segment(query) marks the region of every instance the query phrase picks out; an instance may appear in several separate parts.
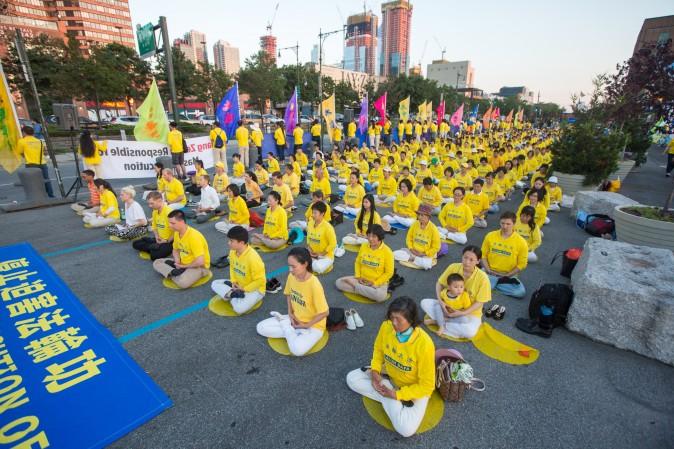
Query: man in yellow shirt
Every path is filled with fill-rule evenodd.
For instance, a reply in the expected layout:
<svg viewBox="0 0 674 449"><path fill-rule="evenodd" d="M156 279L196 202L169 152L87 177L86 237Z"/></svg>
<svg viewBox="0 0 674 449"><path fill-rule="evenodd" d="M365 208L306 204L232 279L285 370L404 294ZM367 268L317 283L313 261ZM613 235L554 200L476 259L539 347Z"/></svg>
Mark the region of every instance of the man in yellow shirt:
<svg viewBox="0 0 674 449"><path fill-rule="evenodd" d="M295 151L300 148L302 147L303 141L304 131L301 126L300 123L297 123L293 131L294 149Z"/></svg>
<svg viewBox="0 0 674 449"><path fill-rule="evenodd" d="M284 177L279 170L273 173L272 177L273 179L273 190L279 193L281 197L281 205L287 212L291 212L294 207L294 198L292 192L290 188L284 181Z"/></svg>
<svg viewBox="0 0 674 449"><path fill-rule="evenodd" d="M340 151L343 149L342 144L342 136L343 132L342 128L340 124L337 124L333 130L333 142Z"/></svg>
<svg viewBox="0 0 674 449"><path fill-rule="evenodd" d="M254 245L262 245L271 249L276 249L286 244L288 240L288 218L285 209L280 205L281 201L281 195L277 192L272 190L267 197L268 208L265 214L265 219L262 233L254 233L251 237L251 243Z"/></svg>
<svg viewBox="0 0 674 449"><path fill-rule="evenodd" d="M253 168L251 164L250 158L249 145L250 134L248 130L244 125L243 121L239 119L238 124L238 128L236 129L235 136L237 141L239 154L241 158L241 161L246 169Z"/></svg>
<svg viewBox="0 0 674 449"><path fill-rule="evenodd" d="M226 152L227 142L227 136L224 130L220 126L219 122L215 121L209 135L212 146L214 163L222 162L224 165L225 171L227 171L227 156Z"/></svg>
<svg viewBox="0 0 674 449"><path fill-rule="evenodd" d="M259 127L258 123L251 123L251 132L250 134L252 143L256 148L257 152L257 156L255 160L256 163L263 164L262 151L263 134Z"/></svg>
<svg viewBox="0 0 674 449"><path fill-rule="evenodd" d="M181 209L186 205L187 201L187 197L186 197L183 184L173 175L173 170L169 168L164 168L162 174L164 181L164 189L163 193L167 203L167 207L172 210Z"/></svg>
<svg viewBox="0 0 674 449"><path fill-rule="evenodd" d="M170 130L168 136L168 145L171 152L172 162L176 169L176 175L182 179L187 179L187 177L184 165L184 152L185 150L183 142L184 139L182 133L177 128L176 122L171 122L169 126Z"/></svg>
<svg viewBox="0 0 674 449"><path fill-rule="evenodd" d="M674 171L674 137L672 137L667 145L666 150L667 157L666 172L666 177L670 177L673 169Z"/></svg>
<svg viewBox="0 0 674 449"><path fill-rule="evenodd" d="M322 202L316 202L312 208L312 219L307 225L307 246L312 257L312 269L314 273L320 274L325 272L333 266L334 260L334 252L337 245L336 235L333 226L324 218L327 211L327 205Z"/></svg>
<svg viewBox="0 0 674 449"><path fill-rule="evenodd" d="M487 226L486 216L489 209L489 199L486 193L482 191L484 183L483 179L478 178L473 181L473 190L467 194L465 198L465 202L470 208L473 214L474 222L475 227L482 228L486 228Z"/></svg>
<svg viewBox="0 0 674 449"><path fill-rule="evenodd" d="M189 288L200 279L210 274L210 255L207 241L199 231L187 225L184 213L178 209L168 213L168 220L170 228L174 231L173 242L173 253L172 258L161 258L153 261L153 268L165 278L169 278L181 289Z"/></svg>
<svg viewBox="0 0 674 449"><path fill-rule="evenodd" d="M383 169L383 177L378 186L376 191L377 195L376 197L377 201L391 205L394 201L396 196L398 183L395 178L391 175L392 171L391 167L385 166Z"/></svg>
<svg viewBox="0 0 674 449"><path fill-rule="evenodd" d="M413 263L417 267L426 270L430 270L436 262L437 254L441 245L440 234L435 224L430 221L432 210L429 205L421 204L416 212L417 218L407 231L406 240L407 247L393 252L395 260Z"/></svg>
<svg viewBox="0 0 674 449"><path fill-rule="evenodd" d="M45 188L48 196L53 198L54 196L53 190L49 178L48 167L44 158L45 147L42 141L34 137L34 128L29 126L23 126L22 131L25 136L18 140L17 147L18 154L23 156L25 160L25 168L38 168L40 169L45 180Z"/></svg>
<svg viewBox="0 0 674 449"><path fill-rule="evenodd" d="M348 123L347 128L347 135L348 143L352 145L357 144L356 134L357 126L354 120L353 120Z"/></svg>
<svg viewBox="0 0 674 449"><path fill-rule="evenodd" d="M316 118L313 122L310 130L312 139L313 142L320 147L321 133L321 126L319 122Z"/></svg>
<svg viewBox="0 0 674 449"><path fill-rule="evenodd" d="M489 277L491 286L506 295L518 298L522 298L527 294L524 285L516 276L527 267L528 260L528 243L514 229L516 221L516 215L509 211L503 213L500 218L500 229L489 233L485 236L482 246L482 261L483 269Z"/></svg>
<svg viewBox="0 0 674 449"><path fill-rule="evenodd" d="M378 302L382 302L388 300L388 289L389 281L394 273L394 259L393 252L384 242L385 232L380 224L374 224L366 230L368 243L361 245L355 263L355 275L338 278L335 284L337 289L347 292L355 293Z"/></svg>
<svg viewBox="0 0 674 449"><path fill-rule="evenodd" d="M285 158L286 140L285 130L283 121L281 121L276 124L276 129L274 133L274 138L276 146L276 153L278 161L284 161Z"/></svg>
<svg viewBox="0 0 674 449"><path fill-rule="evenodd" d="M133 248L138 251L149 252L151 260L169 257L173 250L172 244L173 240L173 232L169 225L168 214L172 211L166 204L160 192L152 191L147 194L147 202L152 211L152 221L151 230L154 237L143 237L137 240L132 243Z"/></svg>
<svg viewBox="0 0 674 449"><path fill-rule="evenodd" d="M422 182L422 187L419 191L418 196L420 202L432 206L433 215L438 215L441 210L442 196L437 186L435 186L431 177L425 177Z"/></svg>
<svg viewBox="0 0 674 449"><path fill-rule="evenodd" d="M234 311L241 316L250 310L263 299L265 292L266 278L264 262L256 251L248 244L249 234L247 230L239 225L230 229L227 234L229 249L228 259L230 270L230 278L214 280L211 284L211 289L224 301L229 301Z"/></svg>

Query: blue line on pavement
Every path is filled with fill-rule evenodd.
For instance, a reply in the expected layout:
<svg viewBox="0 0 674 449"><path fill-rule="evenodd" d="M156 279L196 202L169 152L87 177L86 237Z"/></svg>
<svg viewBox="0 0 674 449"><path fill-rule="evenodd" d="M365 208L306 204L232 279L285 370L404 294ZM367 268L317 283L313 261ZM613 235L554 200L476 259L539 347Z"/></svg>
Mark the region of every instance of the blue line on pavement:
<svg viewBox="0 0 674 449"><path fill-rule="evenodd" d="M88 243L81 245L73 247L46 253L42 254L41 253L42 257L52 257L67 254L74 252L108 244L112 242L111 240L107 239L106 240L102 240Z"/></svg>
<svg viewBox="0 0 674 449"><path fill-rule="evenodd" d="M155 330L202 309L208 306L210 298L161 319L160 319L118 338L121 343L125 343L135 339L145 334ZM286 265L267 273L266 277L269 279L275 276L283 274L289 270L288 266Z"/></svg>

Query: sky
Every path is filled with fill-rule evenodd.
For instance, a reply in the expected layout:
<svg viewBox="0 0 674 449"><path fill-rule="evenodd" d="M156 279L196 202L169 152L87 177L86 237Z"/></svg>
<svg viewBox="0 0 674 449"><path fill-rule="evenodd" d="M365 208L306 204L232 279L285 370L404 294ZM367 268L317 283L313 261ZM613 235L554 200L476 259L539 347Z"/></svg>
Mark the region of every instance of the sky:
<svg viewBox="0 0 674 449"><path fill-rule="evenodd" d="M470 60L475 68L475 86L491 94L503 86L524 86L540 95L540 102L554 102L567 107L572 93L591 91L591 79L598 74L615 72L616 64L630 57L644 19L674 14L674 5L671 0L568 0L557 2L526 0L459 2L436 0L413 0L410 64L421 64L425 75L426 65L441 57L441 50L446 47L445 60ZM325 31L339 30L349 15L362 12L364 7L381 17L381 2L349 0L252 0L240 1L206 0L158 2L147 0L129 0L133 24L157 23L159 15L166 16L171 40L192 29L206 33L211 63L213 42L221 39L240 49L241 66L245 59L259 50L259 37L266 33L267 23L273 18L275 6L279 5L271 33L277 36L278 48L299 45L300 62L309 62L312 47L318 43L319 28ZM343 36L339 33L326 38L324 48L326 63L339 63L343 57ZM294 50L281 51L279 65L296 63Z"/></svg>

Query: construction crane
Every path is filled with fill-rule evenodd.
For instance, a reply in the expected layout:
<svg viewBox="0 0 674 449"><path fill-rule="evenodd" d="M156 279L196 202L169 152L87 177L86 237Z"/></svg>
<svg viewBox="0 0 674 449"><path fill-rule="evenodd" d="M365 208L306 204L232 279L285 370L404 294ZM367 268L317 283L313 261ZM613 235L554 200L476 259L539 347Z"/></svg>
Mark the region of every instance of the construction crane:
<svg viewBox="0 0 674 449"><path fill-rule="evenodd" d="M441 60L444 60L444 56L446 52L446 47L443 47L436 36L433 36L434 39L438 46L441 51Z"/></svg>
<svg viewBox="0 0 674 449"><path fill-rule="evenodd" d="M272 27L275 20L276 15L279 7L279 3L277 3L274 10L274 13L270 22L268 22L266 28L269 36L270 35L272 34Z"/></svg>
<svg viewBox="0 0 674 449"><path fill-rule="evenodd" d="M428 40L426 40L424 44L423 50L419 60L419 65L421 68L421 64L423 59L425 55L426 50L427 48Z"/></svg>

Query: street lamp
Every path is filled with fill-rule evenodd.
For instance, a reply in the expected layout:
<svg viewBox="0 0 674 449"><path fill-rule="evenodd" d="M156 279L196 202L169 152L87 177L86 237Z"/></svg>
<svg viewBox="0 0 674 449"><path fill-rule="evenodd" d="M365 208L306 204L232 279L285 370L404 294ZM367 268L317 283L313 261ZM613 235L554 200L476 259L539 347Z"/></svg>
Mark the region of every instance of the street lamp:
<svg viewBox="0 0 674 449"><path fill-rule="evenodd" d="M300 79L300 75L299 52L299 45L297 41L295 46L284 47L278 49L278 56L280 59L281 55L281 50L292 50L294 51L296 55L297 75L296 86L300 85L301 84ZM299 88L297 91L297 100L299 103Z"/></svg>
<svg viewBox="0 0 674 449"><path fill-rule="evenodd" d="M324 40L329 36L335 34L344 32L346 26L344 25L341 29L323 33L319 28L319 63L318 84L319 118L321 129L323 124L322 103L322 65L323 53L322 48ZM321 134L321 138L319 141L319 150L323 153L323 139Z"/></svg>

